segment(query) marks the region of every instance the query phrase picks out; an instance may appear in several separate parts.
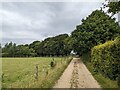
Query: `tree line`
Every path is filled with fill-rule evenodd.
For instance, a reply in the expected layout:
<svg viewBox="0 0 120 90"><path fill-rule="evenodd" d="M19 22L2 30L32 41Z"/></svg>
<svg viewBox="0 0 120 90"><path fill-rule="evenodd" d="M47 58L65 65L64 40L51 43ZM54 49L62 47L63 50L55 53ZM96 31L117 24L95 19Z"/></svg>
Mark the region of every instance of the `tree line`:
<svg viewBox="0 0 120 90"><path fill-rule="evenodd" d="M72 31L70 36L67 34L61 34L54 37L49 37L42 41L34 41L34 42L30 44L20 45L16 45L16 44L11 42L6 44L5 45L3 48L0 47L2 50L2 56L5 57L25 57L42 56L61 56L59 55L65 56L70 55L71 51L74 51L76 54L81 55L90 51L91 51L91 48L99 44L104 43L107 41L112 40L116 37L119 36L120 36L120 28L119 24L113 16L120 11L120 1L118 2L110 2L106 5L105 3L101 9L102 10L96 10L94 11L84 19L82 19L82 23L81 24L76 26L76 28L73 32ZM107 7L109 7L108 11L106 12L105 13L103 9ZM107 14L111 12L111 16Z"/></svg>
<svg viewBox="0 0 120 90"><path fill-rule="evenodd" d="M28 57L43 56L61 56L59 55L65 56L69 55L71 51L71 47L69 45L69 38L68 34L61 34L54 37L51 37L47 38L43 41L39 42L41 41L35 41L30 44L20 45L16 45L16 44L11 42L6 44L5 45L2 49L2 56L5 57Z"/></svg>

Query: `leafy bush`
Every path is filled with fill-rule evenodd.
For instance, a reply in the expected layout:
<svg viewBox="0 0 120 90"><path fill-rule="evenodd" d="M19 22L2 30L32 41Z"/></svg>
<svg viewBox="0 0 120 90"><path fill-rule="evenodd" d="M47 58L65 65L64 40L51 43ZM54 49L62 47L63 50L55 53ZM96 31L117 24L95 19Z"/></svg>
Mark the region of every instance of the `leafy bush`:
<svg viewBox="0 0 120 90"><path fill-rule="evenodd" d="M109 41L103 44L96 46L93 48L92 47L92 52L91 54L92 58L91 60L93 64L95 71L99 72L104 75L110 78L111 79L116 80L116 79L120 74L120 37L117 38L113 41Z"/></svg>

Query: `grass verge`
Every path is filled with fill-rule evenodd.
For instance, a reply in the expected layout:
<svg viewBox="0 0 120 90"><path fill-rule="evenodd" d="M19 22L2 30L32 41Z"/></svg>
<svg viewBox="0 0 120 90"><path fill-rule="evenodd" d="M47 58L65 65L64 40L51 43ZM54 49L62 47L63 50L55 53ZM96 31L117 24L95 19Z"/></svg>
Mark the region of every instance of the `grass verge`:
<svg viewBox="0 0 120 90"><path fill-rule="evenodd" d="M50 67L50 63L53 59L53 57L39 57L37 58L2 58L2 68L3 72L2 75L3 73L2 77L3 75L2 82L2 87L5 88L52 88L55 83L59 78L64 71L66 67L67 67L70 62L72 58L64 57L54 57L54 61L56 62L56 66L53 68ZM36 75L36 64L38 64L38 80L35 79Z"/></svg>

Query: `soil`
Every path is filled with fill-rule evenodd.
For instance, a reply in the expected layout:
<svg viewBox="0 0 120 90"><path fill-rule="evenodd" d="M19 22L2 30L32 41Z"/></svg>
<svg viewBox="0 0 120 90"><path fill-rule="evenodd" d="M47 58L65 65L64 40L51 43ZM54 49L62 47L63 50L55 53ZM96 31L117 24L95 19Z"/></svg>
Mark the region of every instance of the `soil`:
<svg viewBox="0 0 120 90"><path fill-rule="evenodd" d="M96 81L92 75L83 63L81 59L79 58L73 58L73 59L68 66L60 78L56 83L54 87L52 88L101 88L97 81Z"/></svg>

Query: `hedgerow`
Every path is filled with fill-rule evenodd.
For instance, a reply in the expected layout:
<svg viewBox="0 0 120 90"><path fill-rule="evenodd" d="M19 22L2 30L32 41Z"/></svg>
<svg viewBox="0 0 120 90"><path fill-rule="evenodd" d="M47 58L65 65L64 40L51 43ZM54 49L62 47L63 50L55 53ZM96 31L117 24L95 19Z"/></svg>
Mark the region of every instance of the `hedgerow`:
<svg viewBox="0 0 120 90"><path fill-rule="evenodd" d="M119 78L120 74L120 37L117 38L113 41L109 41L103 44L93 47L92 50L91 56L92 56L91 62L92 62L94 67L94 71L98 72L104 75L105 76L111 78L109 79L117 80L115 79Z"/></svg>

